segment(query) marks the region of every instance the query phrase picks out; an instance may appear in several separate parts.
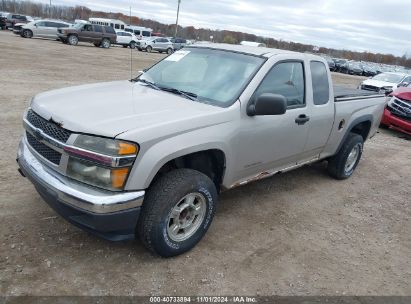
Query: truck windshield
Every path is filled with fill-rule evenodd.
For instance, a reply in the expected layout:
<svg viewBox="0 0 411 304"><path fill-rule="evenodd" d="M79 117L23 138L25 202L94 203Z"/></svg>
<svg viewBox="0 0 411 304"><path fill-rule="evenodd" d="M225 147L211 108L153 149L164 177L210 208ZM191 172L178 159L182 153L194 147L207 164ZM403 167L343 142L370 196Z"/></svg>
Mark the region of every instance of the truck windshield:
<svg viewBox="0 0 411 304"><path fill-rule="evenodd" d="M155 65L146 72L140 76L141 80L149 81L159 87L170 88L192 94L197 97L199 101L222 107L230 106L239 96L253 76L265 61L265 59L261 57L228 51L203 48L186 48L176 52Z"/></svg>

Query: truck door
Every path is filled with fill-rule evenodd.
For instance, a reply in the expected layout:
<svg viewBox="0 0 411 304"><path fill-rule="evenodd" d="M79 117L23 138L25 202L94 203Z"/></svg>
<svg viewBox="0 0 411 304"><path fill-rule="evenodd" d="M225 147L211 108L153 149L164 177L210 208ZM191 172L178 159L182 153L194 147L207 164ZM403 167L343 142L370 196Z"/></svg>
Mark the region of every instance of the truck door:
<svg viewBox="0 0 411 304"><path fill-rule="evenodd" d="M321 153L327 142L334 124L334 103L332 94L330 74L327 67L323 61L309 61L309 77L311 84L307 87L311 88L307 92L310 102L308 102L309 113L308 132L307 140L302 157L299 161L299 163L306 162L319 157L320 152Z"/></svg>
<svg viewBox="0 0 411 304"><path fill-rule="evenodd" d="M303 57L301 59L289 60L289 54L284 61L277 62L265 76L251 98L251 102L263 93L281 94L287 99L287 110L285 114L272 116L255 116L251 117L247 116L242 121L239 139L239 148L236 152L239 165L236 178L240 178L246 176L252 176L264 172L281 170L295 165L303 152L308 132L308 128L305 118L307 114L306 93L306 81Z"/></svg>

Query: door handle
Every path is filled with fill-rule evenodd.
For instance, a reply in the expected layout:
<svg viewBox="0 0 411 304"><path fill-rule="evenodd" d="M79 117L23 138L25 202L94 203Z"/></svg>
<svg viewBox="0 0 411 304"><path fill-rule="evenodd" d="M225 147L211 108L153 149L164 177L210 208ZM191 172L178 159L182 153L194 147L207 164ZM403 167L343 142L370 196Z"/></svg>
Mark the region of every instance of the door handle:
<svg viewBox="0 0 411 304"><path fill-rule="evenodd" d="M295 120L295 124L296 123L299 125L303 125L309 121L310 119L310 117L304 114L299 115Z"/></svg>

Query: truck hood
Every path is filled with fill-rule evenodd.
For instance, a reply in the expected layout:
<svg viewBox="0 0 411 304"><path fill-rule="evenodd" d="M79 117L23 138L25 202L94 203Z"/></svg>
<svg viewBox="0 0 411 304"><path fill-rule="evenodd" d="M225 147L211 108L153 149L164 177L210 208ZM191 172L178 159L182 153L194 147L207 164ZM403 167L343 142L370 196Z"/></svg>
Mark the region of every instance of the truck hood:
<svg viewBox="0 0 411 304"><path fill-rule="evenodd" d="M402 87L400 88L399 88L392 93L392 95L403 100L408 102L411 103L411 89L406 87Z"/></svg>
<svg viewBox="0 0 411 304"><path fill-rule="evenodd" d="M31 106L34 111L44 118L55 122L71 131L111 137L113 138L120 134L131 130L153 128L168 132L177 121L179 126L186 121L190 120L190 126L185 125L185 129L199 128L208 125L223 123L227 116L217 114L225 109L190 100L180 96L166 92L156 90L141 83L135 83L128 81L115 81L117 82L102 83L66 88L42 93L33 98Z"/></svg>
<svg viewBox="0 0 411 304"><path fill-rule="evenodd" d="M369 85L381 88L384 87L388 86L396 88L397 86L397 84L395 83L393 83L382 81L370 79L368 79L362 82L363 85Z"/></svg>

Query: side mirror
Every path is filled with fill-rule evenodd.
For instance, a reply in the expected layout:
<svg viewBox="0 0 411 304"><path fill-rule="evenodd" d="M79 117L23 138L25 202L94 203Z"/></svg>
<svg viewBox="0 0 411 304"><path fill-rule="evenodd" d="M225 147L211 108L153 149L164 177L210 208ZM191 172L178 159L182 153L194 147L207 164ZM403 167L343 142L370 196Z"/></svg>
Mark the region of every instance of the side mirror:
<svg viewBox="0 0 411 304"><path fill-rule="evenodd" d="M256 99L254 103L249 105L247 109L247 115L251 116L262 115L260 116L267 115L281 115L285 113L287 108L287 100L283 95L266 93L261 95Z"/></svg>
<svg viewBox="0 0 411 304"><path fill-rule="evenodd" d="M398 87L406 87L410 84L407 82L403 82L399 84Z"/></svg>

